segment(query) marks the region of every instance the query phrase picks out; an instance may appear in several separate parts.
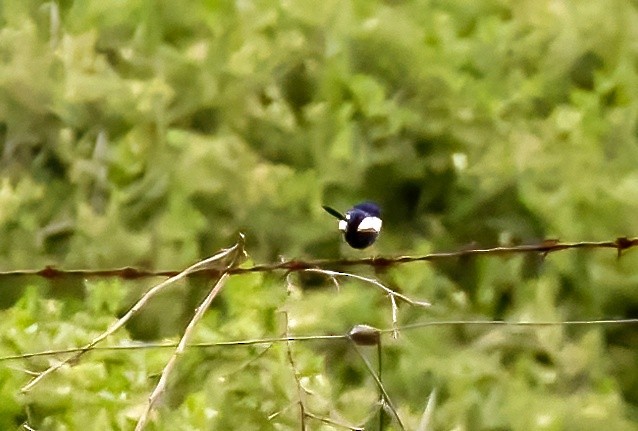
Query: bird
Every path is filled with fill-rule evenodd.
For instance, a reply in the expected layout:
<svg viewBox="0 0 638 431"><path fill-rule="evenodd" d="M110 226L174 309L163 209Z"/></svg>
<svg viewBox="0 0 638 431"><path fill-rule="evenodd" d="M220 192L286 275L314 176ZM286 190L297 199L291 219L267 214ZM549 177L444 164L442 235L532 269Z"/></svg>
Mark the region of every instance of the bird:
<svg viewBox="0 0 638 431"><path fill-rule="evenodd" d="M339 220L339 229L344 235L345 241L352 247L356 249L363 249L372 245L376 240L381 230L382 224L380 207L374 202L367 201L355 205L344 214L328 206L321 206L325 211Z"/></svg>

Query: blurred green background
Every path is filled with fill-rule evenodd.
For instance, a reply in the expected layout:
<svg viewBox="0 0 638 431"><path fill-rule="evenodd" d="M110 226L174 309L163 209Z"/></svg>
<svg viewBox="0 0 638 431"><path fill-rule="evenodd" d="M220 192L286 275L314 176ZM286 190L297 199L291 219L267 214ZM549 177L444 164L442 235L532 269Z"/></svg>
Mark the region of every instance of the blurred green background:
<svg viewBox="0 0 638 431"><path fill-rule="evenodd" d="M638 235L638 8L636 1L500 0L192 1L0 1L0 270L133 267L178 270L233 244L243 231L252 262L425 253L471 247L535 243L549 237L578 242ZM415 429L432 389L439 391L430 430L638 430L638 337L635 326L608 325L573 328L433 327L403 333L398 340L384 339L384 380L407 429ZM549 255L478 258L394 267L378 273L356 268L359 275L372 276L409 296L434 303L428 311L400 307L400 324L446 319L573 320L638 317L638 254L631 250L618 260L613 251L569 251ZM151 348L143 351L90 353L75 367L62 370L25 395L17 391L29 378L24 370L43 370L55 357L0 363L0 429L22 429L23 422L38 430L131 429L170 352ZM191 350L183 359L149 429L300 429L294 381L284 345ZM284 309L290 315L293 334L344 334L356 323L390 327L390 302L370 285L344 281L338 294L328 279L267 274L233 277L200 327L195 340L206 342L282 335ZM44 280L5 276L0 278L0 356L81 345L103 330L156 280L73 279ZM376 430L377 396L373 380L347 342L295 343L293 352L307 395L308 410L320 416ZM208 286L205 280L193 279L162 295L109 343L178 337ZM384 229L373 251L358 253L345 248L333 219L320 208L324 204L342 210L369 198L383 207ZM308 429L339 429L309 418Z"/></svg>

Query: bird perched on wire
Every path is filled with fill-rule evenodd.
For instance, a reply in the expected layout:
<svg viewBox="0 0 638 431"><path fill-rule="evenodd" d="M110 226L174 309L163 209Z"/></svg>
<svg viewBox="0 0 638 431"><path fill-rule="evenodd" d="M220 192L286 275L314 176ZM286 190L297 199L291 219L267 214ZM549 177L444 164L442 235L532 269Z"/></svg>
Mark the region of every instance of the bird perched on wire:
<svg viewBox="0 0 638 431"><path fill-rule="evenodd" d="M327 206L323 206L324 210L339 220L339 229L344 233L344 237L347 243L352 247L356 249L363 249L368 247L374 243L378 236L382 227L381 212L379 206L372 202L363 202L354 206L343 214L332 208Z"/></svg>

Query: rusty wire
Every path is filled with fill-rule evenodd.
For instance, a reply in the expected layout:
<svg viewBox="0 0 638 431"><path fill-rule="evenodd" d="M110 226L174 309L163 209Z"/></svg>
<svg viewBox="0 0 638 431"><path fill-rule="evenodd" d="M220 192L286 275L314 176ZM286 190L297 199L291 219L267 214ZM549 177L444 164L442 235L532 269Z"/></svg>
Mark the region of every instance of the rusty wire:
<svg viewBox="0 0 638 431"><path fill-rule="evenodd" d="M501 246L489 248L468 248L450 252L439 252L416 256L372 257L353 259L329 259L301 260L295 259L269 264L261 264L245 267L238 267L230 270L228 275L233 275L257 272L269 272L282 270L289 272L294 272L317 268L327 268L361 266L368 266L378 268L410 263L434 261L457 258L491 255L508 255L524 253L538 253L543 256L560 251L574 249L615 249L619 258L623 251L638 246L638 238L620 237L612 241L600 241L564 242L552 239L545 240L537 244L509 246ZM128 267L105 269L59 269L52 266L37 270L16 270L0 271L0 277L13 276L34 276L50 279L65 277L118 277L124 279L136 279L152 277L171 277L179 274L181 270L150 270ZM189 274L214 278L220 275L218 269L202 269Z"/></svg>

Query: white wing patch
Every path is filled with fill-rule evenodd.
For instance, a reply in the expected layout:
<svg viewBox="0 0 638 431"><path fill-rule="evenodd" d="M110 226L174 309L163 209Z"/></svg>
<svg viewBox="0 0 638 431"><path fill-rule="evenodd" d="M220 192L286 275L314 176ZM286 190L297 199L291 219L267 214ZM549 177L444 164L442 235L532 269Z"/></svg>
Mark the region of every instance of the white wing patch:
<svg viewBox="0 0 638 431"><path fill-rule="evenodd" d="M358 231L363 232L374 232L379 233L381 229L382 225L382 220L377 217L367 217L362 220L357 229Z"/></svg>

